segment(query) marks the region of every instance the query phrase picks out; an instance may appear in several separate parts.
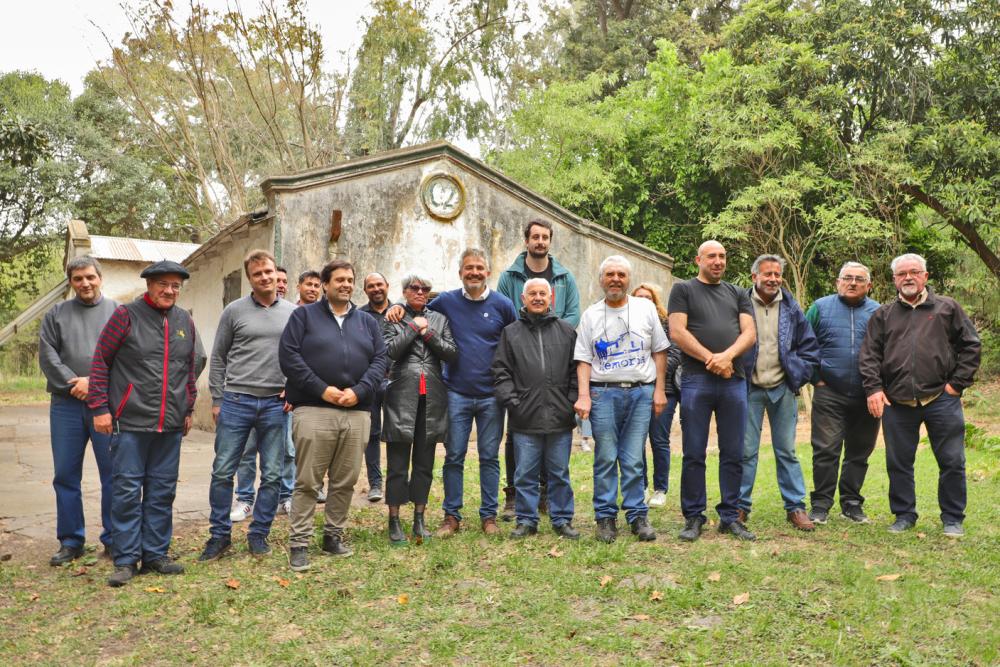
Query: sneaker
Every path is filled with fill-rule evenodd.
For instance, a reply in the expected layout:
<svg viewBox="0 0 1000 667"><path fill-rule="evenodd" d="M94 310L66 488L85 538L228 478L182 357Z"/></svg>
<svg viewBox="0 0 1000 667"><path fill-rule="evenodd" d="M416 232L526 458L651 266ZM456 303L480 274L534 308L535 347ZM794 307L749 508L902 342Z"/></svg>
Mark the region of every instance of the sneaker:
<svg viewBox="0 0 1000 667"><path fill-rule="evenodd" d="M257 557L264 556L271 553L272 550L267 541L266 536L254 534L247 536L248 549L251 555Z"/></svg>
<svg viewBox="0 0 1000 667"><path fill-rule="evenodd" d="M137 573L137 569L135 564L116 566L114 573L108 577L107 582L110 587L120 587L126 585Z"/></svg>
<svg viewBox="0 0 1000 667"><path fill-rule="evenodd" d="M292 571L299 572L308 570L310 566L307 553L308 549L307 547L291 547L289 557L289 566Z"/></svg>
<svg viewBox="0 0 1000 667"><path fill-rule="evenodd" d="M964 530L961 522L949 522L943 524L943 532L946 537L955 538L964 536Z"/></svg>
<svg viewBox="0 0 1000 667"><path fill-rule="evenodd" d="M617 536L617 527L615 517L597 519L596 537L599 541L610 544L616 540Z"/></svg>
<svg viewBox="0 0 1000 667"><path fill-rule="evenodd" d="M501 519L506 522L513 521L516 517L516 494L515 489L509 487L504 488L505 500L501 515Z"/></svg>
<svg viewBox="0 0 1000 667"><path fill-rule="evenodd" d="M644 517L639 517L630 523L630 527L632 534L636 536L640 541L655 541L656 537L656 533L649 523L647 517L643 516Z"/></svg>
<svg viewBox="0 0 1000 667"><path fill-rule="evenodd" d="M901 533L913 528L915 526L915 522L907 518L897 517L896 521L887 528L890 533Z"/></svg>
<svg viewBox="0 0 1000 667"><path fill-rule="evenodd" d="M446 515L440 526L435 533L435 537L442 538L447 538L460 531L461 524L459 519L451 515Z"/></svg>
<svg viewBox="0 0 1000 667"><path fill-rule="evenodd" d="M278 503L276 514L281 515L290 515L291 511L291 499L287 499Z"/></svg>
<svg viewBox="0 0 1000 667"><path fill-rule="evenodd" d="M756 535L748 530L743 523L737 520L727 524L723 523L720 523L719 528L719 532L724 533L730 533L738 539L744 541L756 541Z"/></svg>
<svg viewBox="0 0 1000 667"><path fill-rule="evenodd" d="M813 508L807 515L810 521L816 524L824 525L827 523L829 514L828 510Z"/></svg>
<svg viewBox="0 0 1000 667"><path fill-rule="evenodd" d="M490 536L498 535L500 531L495 517L488 517L481 520L481 526L484 534Z"/></svg>
<svg viewBox="0 0 1000 667"><path fill-rule="evenodd" d="M511 539L522 539L529 536L536 535L538 531L537 526L525 523L518 523L515 528L510 534Z"/></svg>
<svg viewBox="0 0 1000 667"><path fill-rule="evenodd" d="M184 573L184 567L172 559L168 555L163 557L149 561L143 561L142 567L139 571L139 574L146 574L152 572L164 575L178 575Z"/></svg>
<svg viewBox="0 0 1000 667"><path fill-rule="evenodd" d="M353 550L343 542L341 535L323 536L322 553L329 555L341 557L348 557L353 555Z"/></svg>
<svg viewBox="0 0 1000 667"><path fill-rule="evenodd" d="M787 521L797 530L809 532L815 530L815 524L808 517L807 513L802 509L796 509L786 513Z"/></svg>
<svg viewBox="0 0 1000 667"><path fill-rule="evenodd" d="M852 504L843 506L841 514L842 517L855 523L864 524L869 523L869 519L864 512L861 505L857 504Z"/></svg>
<svg viewBox="0 0 1000 667"><path fill-rule="evenodd" d="M380 502L383 498L383 491L381 485L373 485L369 490L367 496L368 501L372 503Z"/></svg>
<svg viewBox="0 0 1000 667"><path fill-rule="evenodd" d="M586 452L593 452L593 440L591 437L583 436L581 439L580 445L581 451Z"/></svg>
<svg viewBox="0 0 1000 667"><path fill-rule="evenodd" d="M61 566L69 563L83 556L85 550L83 545L72 547L62 545L58 551L51 557L49 562L51 566Z"/></svg>
<svg viewBox="0 0 1000 667"><path fill-rule="evenodd" d="M580 532L573 527L571 523L566 523L559 526L553 526L553 530L559 537L571 540L576 540L580 539Z"/></svg>
<svg viewBox="0 0 1000 667"><path fill-rule="evenodd" d="M659 490L655 490L650 497L648 504L649 507L661 507L665 506L666 502L666 492Z"/></svg>
<svg viewBox="0 0 1000 667"><path fill-rule="evenodd" d="M705 519L700 516L693 516L685 518L685 526L677 536L683 541L691 542L696 541L700 537Z"/></svg>
<svg viewBox="0 0 1000 667"><path fill-rule="evenodd" d="M253 508L253 504L242 501L237 501L230 514L231 521L235 523L241 522L252 516Z"/></svg>
<svg viewBox="0 0 1000 667"><path fill-rule="evenodd" d="M229 549L231 545L231 539L228 537L211 537L206 543L202 553L197 560L200 562L206 562L216 560L223 556Z"/></svg>
<svg viewBox="0 0 1000 667"><path fill-rule="evenodd" d="M327 497L325 490L321 489L317 492L316 504L322 504L326 503Z"/></svg>

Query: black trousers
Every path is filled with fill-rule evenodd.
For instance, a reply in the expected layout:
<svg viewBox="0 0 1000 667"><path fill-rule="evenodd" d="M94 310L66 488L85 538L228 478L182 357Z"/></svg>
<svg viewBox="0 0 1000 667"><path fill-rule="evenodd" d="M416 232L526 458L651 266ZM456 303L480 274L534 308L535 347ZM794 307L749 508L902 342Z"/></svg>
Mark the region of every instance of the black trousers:
<svg viewBox="0 0 1000 667"><path fill-rule="evenodd" d="M875 446L880 424L879 420L872 417L868 411L866 400L862 397L852 398L841 394L827 385L815 387L812 409L811 441L813 453L813 471L814 489L811 495L811 508L830 512L834 502L834 494L838 487L838 470L840 502L842 508L847 505L862 505L865 499L861 493L868 467L868 460Z"/></svg>
<svg viewBox="0 0 1000 667"><path fill-rule="evenodd" d="M387 505L398 506L411 502L417 505L426 505L431 485L436 442L427 442L426 433L426 398L422 396L419 400L412 443L402 442L387 442L387 468L386 501Z"/></svg>

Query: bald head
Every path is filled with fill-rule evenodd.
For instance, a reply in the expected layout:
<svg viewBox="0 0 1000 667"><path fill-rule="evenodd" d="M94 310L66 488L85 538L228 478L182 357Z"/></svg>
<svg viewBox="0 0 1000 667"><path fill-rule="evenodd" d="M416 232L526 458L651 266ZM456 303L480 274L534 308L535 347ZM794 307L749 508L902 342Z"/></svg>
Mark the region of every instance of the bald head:
<svg viewBox="0 0 1000 667"><path fill-rule="evenodd" d="M708 284L717 284L721 282L726 269L726 251L723 245L715 240L708 240L699 245L698 254L695 261L699 268L698 280Z"/></svg>
<svg viewBox="0 0 1000 667"><path fill-rule="evenodd" d="M703 255L707 250L712 248L720 250L725 252L725 248L721 243L716 240L707 240L700 245L698 249L698 256Z"/></svg>

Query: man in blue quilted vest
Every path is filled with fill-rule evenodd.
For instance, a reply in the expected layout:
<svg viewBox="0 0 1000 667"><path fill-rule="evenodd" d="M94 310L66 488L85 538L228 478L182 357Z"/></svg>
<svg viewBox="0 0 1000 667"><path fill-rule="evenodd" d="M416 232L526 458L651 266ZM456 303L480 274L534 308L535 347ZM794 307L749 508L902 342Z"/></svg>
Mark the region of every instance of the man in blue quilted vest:
<svg viewBox="0 0 1000 667"><path fill-rule="evenodd" d="M867 296L871 288L870 270L858 262L846 262L840 270L836 285L837 293L820 298L812 304L805 315L816 334L820 349L820 364L813 377L814 390L811 435L814 486L809 517L814 523L825 524L834 502L834 493L839 489L842 516L856 523L867 523L861 491L868 467L868 460L875 446L880 422L869 414L858 362L858 357L870 317L879 307L879 303Z"/></svg>

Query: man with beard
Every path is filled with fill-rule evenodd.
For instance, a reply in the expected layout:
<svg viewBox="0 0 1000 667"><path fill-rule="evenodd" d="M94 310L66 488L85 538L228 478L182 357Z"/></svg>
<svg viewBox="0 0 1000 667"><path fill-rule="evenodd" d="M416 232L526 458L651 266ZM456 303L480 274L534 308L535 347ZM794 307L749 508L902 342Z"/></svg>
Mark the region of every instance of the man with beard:
<svg viewBox="0 0 1000 667"><path fill-rule="evenodd" d="M669 300L669 326L672 339L683 351L681 393L683 397L681 412L683 455L681 482L681 506L686 525L679 535L680 540L693 541L699 538L705 521L706 497L705 463L711 418L714 412L718 435L720 503L715 507L720 517L719 531L732 534L740 540L756 540L740 519L738 507L742 474L742 457L747 416L747 389L741 357L756 341L752 306L746 293L735 286L722 280L726 268L727 256L725 248L717 241L709 240L700 245L695 261L699 270L697 278L674 284Z"/></svg>
<svg viewBox="0 0 1000 667"><path fill-rule="evenodd" d="M515 303L519 303L527 280L534 278L544 279L551 287L552 310L556 317L565 320L574 330L580 321L579 294L574 276L550 254L553 231L552 223L544 220L531 220L524 227L525 250L520 253L509 268L502 273L498 282L497 291ZM502 517L505 521L513 520L515 513L515 501L514 482L516 471L516 462L511 431L508 427L504 450L506 472L505 501ZM543 510L546 505L546 486L547 476L543 458L540 471L541 493L539 505Z"/></svg>
<svg viewBox="0 0 1000 667"><path fill-rule="evenodd" d="M574 407L581 419L590 418L595 442L593 499L598 540L609 544L616 539L620 471L622 504L631 531L641 541L654 541L657 535L648 521L643 482L642 455L652 415L661 413L667 403L665 392L666 353L669 343L652 300L628 296L632 267L625 257L614 255L606 258L599 267L599 279L605 298L589 307L581 318L573 355L577 365L579 395Z"/></svg>
<svg viewBox="0 0 1000 667"><path fill-rule="evenodd" d="M371 429L364 456L369 484L368 498L369 502L380 502L383 497L383 477L380 463L381 451L380 443L383 403L387 387L388 372L373 398L371 414ZM387 296L389 285L382 273L372 272L365 277L363 288L369 302L359 308L364 311L376 318L381 326L387 310L392 305Z"/></svg>
<svg viewBox="0 0 1000 667"><path fill-rule="evenodd" d="M322 293L321 277L320 273L314 270L306 270L299 275L297 287L298 293L298 299L295 305L305 305L316 302L320 297Z"/></svg>
<svg viewBox="0 0 1000 667"><path fill-rule="evenodd" d="M911 529L917 520L914 474L914 463L922 424L926 427L931 449L939 466L938 497L944 536L956 538L964 535L963 523L966 504L966 482L964 444L965 426L960 394L973 383L980 362L981 342L970 319L955 300L934 293L926 284L929 276L924 258L915 254L904 254L892 260L891 267L899 298L878 308L869 323L859 360L869 410L874 418L882 417L885 437L890 509L897 518L888 531L898 533Z"/></svg>

